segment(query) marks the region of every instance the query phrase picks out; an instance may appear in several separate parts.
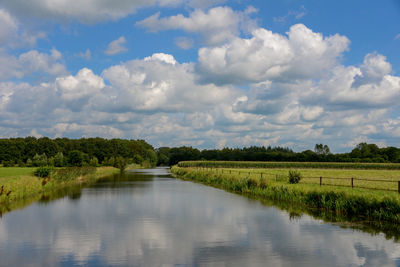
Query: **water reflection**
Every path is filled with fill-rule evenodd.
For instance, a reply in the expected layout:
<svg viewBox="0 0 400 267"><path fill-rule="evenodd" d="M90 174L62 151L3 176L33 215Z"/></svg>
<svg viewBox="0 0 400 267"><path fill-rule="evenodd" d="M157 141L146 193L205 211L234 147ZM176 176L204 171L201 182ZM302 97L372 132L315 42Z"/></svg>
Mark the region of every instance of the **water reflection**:
<svg viewBox="0 0 400 267"><path fill-rule="evenodd" d="M381 233L375 236L356 230L343 228L323 223L309 216L293 212L289 214L276 208L263 205L260 202L201 185L169 178L166 169L136 171L121 177L117 176L111 177L93 186L81 190L79 194L63 198L50 202L45 205L35 204L23 210L6 214L0 221L0 266L23 266L29 263L35 266L69 266L74 265L97 266L231 266L345 266L354 265L377 266L400 266L400 245L387 239Z"/></svg>

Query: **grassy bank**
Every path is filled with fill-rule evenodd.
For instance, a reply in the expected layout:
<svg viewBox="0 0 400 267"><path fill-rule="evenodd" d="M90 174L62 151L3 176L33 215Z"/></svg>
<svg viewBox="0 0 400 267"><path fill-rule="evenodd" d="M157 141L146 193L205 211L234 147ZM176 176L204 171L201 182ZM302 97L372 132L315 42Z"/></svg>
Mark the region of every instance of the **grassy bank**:
<svg viewBox="0 0 400 267"><path fill-rule="evenodd" d="M217 168L299 168L306 169L304 168L331 169L351 169L374 170L400 170L400 163L358 163L316 162L264 162L242 161L183 161L178 163L178 167L194 167Z"/></svg>
<svg viewBox="0 0 400 267"><path fill-rule="evenodd" d="M104 177L120 171L118 169L111 167L101 167L89 169L82 171L77 168L56 170L50 177L45 179L34 176L34 172L36 168L27 168L11 167L9 168L0 168L0 213L2 213L21 207L38 200L45 195L57 190L76 185L83 185L97 180Z"/></svg>
<svg viewBox="0 0 400 267"><path fill-rule="evenodd" d="M362 220L382 221L396 223L400 223L400 195L396 192L392 192L359 188L355 188L340 186L321 186L318 184L301 183L297 184L289 184L284 173L287 175L288 170L277 170L280 174L260 177L262 175L251 175L251 171L261 171L259 170L250 170L250 174L248 168L241 174L234 172L229 173L229 169L225 169L224 174L221 169L185 168L175 166L171 168L172 173L179 177L210 185L233 192L245 194L264 199L270 199L276 201L285 201L294 203L306 209L315 209L333 212L342 216L351 217L355 216ZM359 171L358 175L363 174L367 176L368 172ZM319 173L323 170L314 170ZM342 173L342 175L348 175L348 173ZM334 170L324 170L330 172Z"/></svg>

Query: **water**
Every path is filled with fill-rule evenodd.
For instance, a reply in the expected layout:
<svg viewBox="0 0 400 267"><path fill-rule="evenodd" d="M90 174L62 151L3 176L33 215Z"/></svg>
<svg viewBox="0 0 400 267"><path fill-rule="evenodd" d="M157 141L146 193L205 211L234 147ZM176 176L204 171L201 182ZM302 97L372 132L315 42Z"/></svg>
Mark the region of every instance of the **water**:
<svg viewBox="0 0 400 267"><path fill-rule="evenodd" d="M168 174L168 169L157 169L132 171L124 177L114 177L65 197L46 203L36 203L24 209L5 214L0 220L0 266L400 266L400 244L386 238L382 233L374 236L358 230L346 229L317 220L305 215L294 219L286 212L251 199L194 183L173 179Z"/></svg>

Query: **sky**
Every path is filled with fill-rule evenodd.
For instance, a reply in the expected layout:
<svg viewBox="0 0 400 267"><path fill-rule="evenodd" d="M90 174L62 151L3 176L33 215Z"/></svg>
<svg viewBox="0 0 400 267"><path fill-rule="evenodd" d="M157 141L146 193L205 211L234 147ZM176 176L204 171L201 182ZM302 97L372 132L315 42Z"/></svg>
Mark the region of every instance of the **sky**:
<svg viewBox="0 0 400 267"><path fill-rule="evenodd" d="M400 0L375 1L355 0L351 1L289 0L270 1L262 0L83 0L74 6L69 0L0 0L0 138L36 136L80 138L89 137L144 139L155 147L170 146L192 146L200 149L257 146L285 146L297 151L312 149L316 143L327 144L333 152L348 152L360 142L374 143L381 147L400 145Z"/></svg>

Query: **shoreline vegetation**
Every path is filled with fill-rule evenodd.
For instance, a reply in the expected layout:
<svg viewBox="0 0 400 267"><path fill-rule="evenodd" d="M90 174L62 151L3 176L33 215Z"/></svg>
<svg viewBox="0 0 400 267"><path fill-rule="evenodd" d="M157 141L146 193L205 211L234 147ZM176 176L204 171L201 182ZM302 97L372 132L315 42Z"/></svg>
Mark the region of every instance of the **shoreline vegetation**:
<svg viewBox="0 0 400 267"><path fill-rule="evenodd" d="M252 167L247 168L243 167L246 163L228 162L218 164L213 162L199 161L182 162L170 168L175 177L213 186L228 191L245 195L262 200L295 205L298 208L308 212L317 213L324 212L340 217L344 221L367 221L377 225L388 223L400 224L400 194L396 192L348 187L340 185L323 185L307 183L305 178L296 184L289 184L288 179L288 172L292 169L289 162L286 168L270 168L256 169ZM389 181L400 180L400 170L382 170L342 169L296 168L297 172L304 176L322 173L333 176L343 176L356 175L367 180L375 175L380 175L380 179L385 179ZM260 172L265 173L261 178ZM237 170L242 170L241 175ZM232 168L236 164L237 168Z"/></svg>
<svg viewBox="0 0 400 267"><path fill-rule="evenodd" d="M5 213L17 209L22 208L36 201L43 200L48 200L52 194L58 191L67 191L76 187L81 187L95 182L110 175L120 172L119 169L112 167L74 167L53 169L48 177L43 178L35 176L34 173L37 168L19 167L10 167L8 168L0 168L0 216Z"/></svg>

